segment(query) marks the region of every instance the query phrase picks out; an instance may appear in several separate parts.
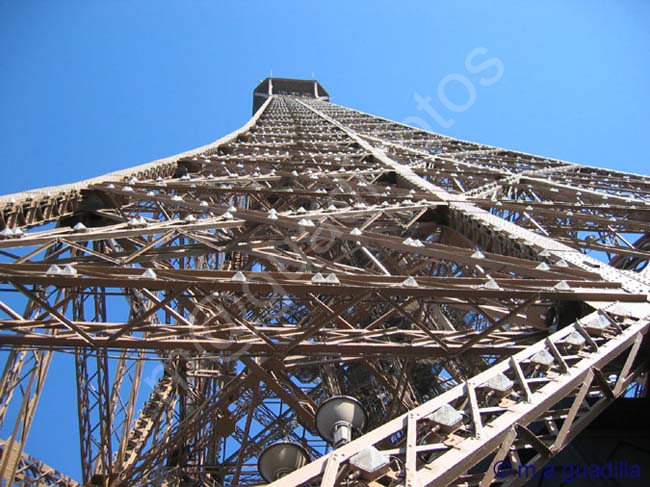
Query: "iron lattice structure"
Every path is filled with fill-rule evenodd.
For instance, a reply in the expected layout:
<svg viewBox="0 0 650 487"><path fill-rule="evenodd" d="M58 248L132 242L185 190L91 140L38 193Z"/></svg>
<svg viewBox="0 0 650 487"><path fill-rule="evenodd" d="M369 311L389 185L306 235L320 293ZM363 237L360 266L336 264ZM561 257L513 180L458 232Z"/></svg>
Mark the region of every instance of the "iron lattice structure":
<svg viewBox="0 0 650 487"><path fill-rule="evenodd" d="M256 464L261 451L278 440L301 444L312 462L271 484L275 487L309 484L425 487L429 485L517 485L525 479L495 476L493 467L500 458L542 466L618 396L645 394L642 339L649 325L650 183L645 176L589 167L446 137L330 103L326 91L315 81L269 79L255 90L255 114L244 127L212 144L176 156L73 185L41 189L0 198L0 322L5 364L0 386L0 419L5 437L0 447L1 485L242 486L262 483ZM23 452L51 361L56 353L74 353L80 444L83 477L79 484ZM315 411L324 400L339 393L357 397L369 413L369 424L352 442L332 451L315 430ZM390 463L375 476L360 471L350 459L372 446Z"/></svg>

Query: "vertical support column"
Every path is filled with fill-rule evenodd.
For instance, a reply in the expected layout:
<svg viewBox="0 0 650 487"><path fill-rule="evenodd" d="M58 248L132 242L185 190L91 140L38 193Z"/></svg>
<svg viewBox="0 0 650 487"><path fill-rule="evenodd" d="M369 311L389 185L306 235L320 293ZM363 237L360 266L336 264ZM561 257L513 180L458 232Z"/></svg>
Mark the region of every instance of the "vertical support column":
<svg viewBox="0 0 650 487"><path fill-rule="evenodd" d="M13 428L4 448L12 454L4 455L0 461L0 480L13 482L27 437L29 433L35 412L51 361L52 351L22 351L12 350L9 354L0 384L0 425L4 424L13 401L16 397L20 402L16 411L16 416ZM42 309L31 299L27 304L24 316L28 318L37 316ZM18 319L23 319L20 315L7 307L8 312Z"/></svg>
<svg viewBox="0 0 650 487"><path fill-rule="evenodd" d="M110 397L107 374L108 361L106 352L98 350L94 352L83 349L78 349L75 359L76 368L79 426L83 482L89 482L95 473L107 474L111 464L110 407Z"/></svg>
<svg viewBox="0 0 650 487"><path fill-rule="evenodd" d="M108 353L106 349L99 349L77 348L75 355L75 362L77 386L78 410L82 474L84 483L89 482L95 474L109 476L112 459L112 440L111 436L112 420L108 370ZM82 320L86 318L85 302L83 295L77 294L74 298L73 315L76 320ZM105 322L107 318L105 301L100 297L96 297L94 303L94 320Z"/></svg>
<svg viewBox="0 0 650 487"><path fill-rule="evenodd" d="M12 351L6 365L2 380L0 395L2 399L0 423L4 421L15 391L19 391L21 400L17 410L13 429L5 445L5 451L9 452L0 459L0 481L5 482L9 485L13 483L21 456L32 422L38 401L40 397L52 356L52 352L18 352Z"/></svg>

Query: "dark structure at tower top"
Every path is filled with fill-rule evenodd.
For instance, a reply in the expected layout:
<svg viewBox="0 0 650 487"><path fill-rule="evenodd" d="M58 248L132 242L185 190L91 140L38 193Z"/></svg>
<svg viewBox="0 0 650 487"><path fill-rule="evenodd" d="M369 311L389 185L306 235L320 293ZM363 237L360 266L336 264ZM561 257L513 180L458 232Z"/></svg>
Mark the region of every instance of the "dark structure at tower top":
<svg viewBox="0 0 650 487"><path fill-rule="evenodd" d="M273 78L269 77L260 82L253 92L253 115L259 109L270 95L288 95L321 99L325 101L329 101L329 94L317 80L307 80L283 78Z"/></svg>

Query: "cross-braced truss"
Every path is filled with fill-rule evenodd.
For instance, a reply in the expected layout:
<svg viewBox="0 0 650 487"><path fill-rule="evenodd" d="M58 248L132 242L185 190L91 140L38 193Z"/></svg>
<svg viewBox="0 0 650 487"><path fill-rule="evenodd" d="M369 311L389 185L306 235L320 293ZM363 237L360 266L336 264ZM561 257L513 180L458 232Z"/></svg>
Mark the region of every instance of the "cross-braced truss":
<svg viewBox="0 0 650 487"><path fill-rule="evenodd" d="M256 461L263 450L279 440L300 444L313 462L275 482L280 487L314 483L420 487L431 485L515 485L523 479L498 475L493 466L503 458L542 466L618 395L645 393L642 339L649 326L650 184L647 177L578 165L445 137L329 103L321 91L277 95L271 87L261 107L242 129L208 146L170 158L73 185L37 190L0 198L0 339L6 360L0 384L0 421L5 439L0 446L0 477L4 485L79 485L23 452L53 354L74 354L79 426L79 456L84 485L244 486L262 483ZM333 451L315 430L315 411L324 400L339 393L357 397L370 415L366 433ZM360 473L350 459L371 447L390 462L375 478Z"/></svg>

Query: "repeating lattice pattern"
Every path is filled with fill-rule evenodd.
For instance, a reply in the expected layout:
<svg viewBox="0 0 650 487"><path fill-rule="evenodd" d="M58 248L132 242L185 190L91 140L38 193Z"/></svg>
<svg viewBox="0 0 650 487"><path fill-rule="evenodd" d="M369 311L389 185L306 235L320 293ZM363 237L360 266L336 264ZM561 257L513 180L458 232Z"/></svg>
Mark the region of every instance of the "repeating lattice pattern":
<svg viewBox="0 0 650 487"><path fill-rule="evenodd" d="M272 95L244 128L212 144L174 157L69 186L39 190L0 198L0 342L8 353L0 387L0 423L8 436L0 451L0 478L9 485L79 485L22 452L53 354L65 352L75 355L80 444L84 485L244 486L262 482L256 462L262 450L279 441L299 443L313 462L275 482L278 487L300 484L398 486L515 484L517 479L495 477L492 467L504 455L542 465L616 397L624 393L642 394L637 353L649 324L650 184L647 177L593 168L449 138L306 96ZM353 442L333 451L315 429L317 405L337 394L354 395L368 412L369 423ZM371 450L389 462L377 475L364 474L351 459Z"/></svg>

